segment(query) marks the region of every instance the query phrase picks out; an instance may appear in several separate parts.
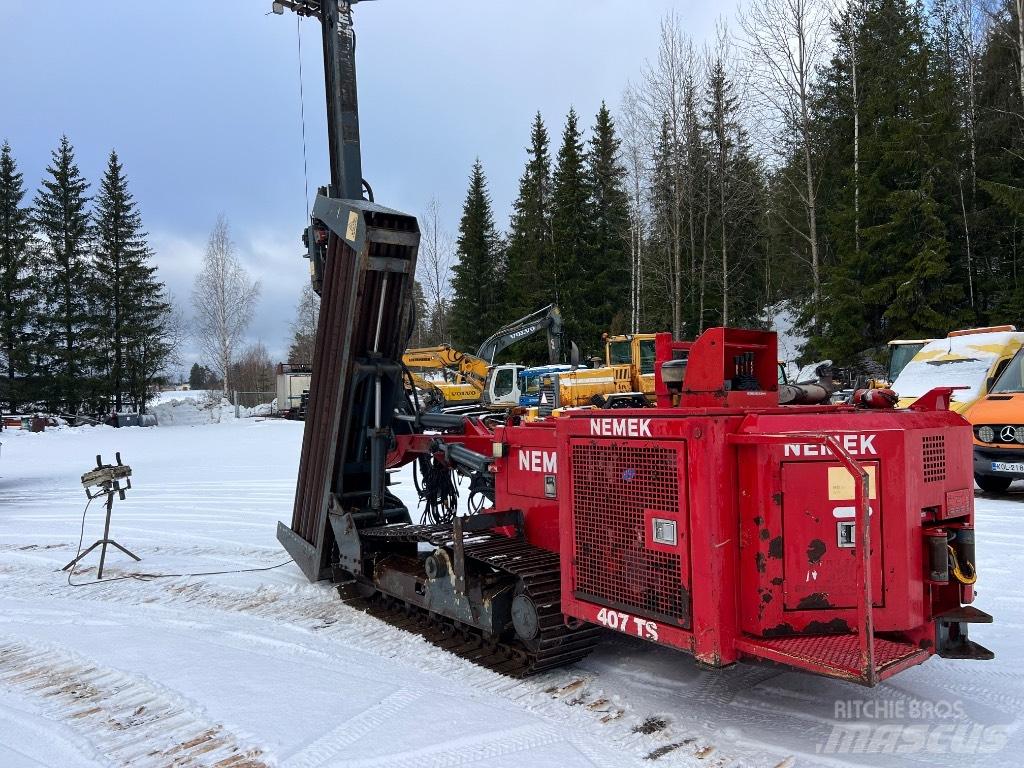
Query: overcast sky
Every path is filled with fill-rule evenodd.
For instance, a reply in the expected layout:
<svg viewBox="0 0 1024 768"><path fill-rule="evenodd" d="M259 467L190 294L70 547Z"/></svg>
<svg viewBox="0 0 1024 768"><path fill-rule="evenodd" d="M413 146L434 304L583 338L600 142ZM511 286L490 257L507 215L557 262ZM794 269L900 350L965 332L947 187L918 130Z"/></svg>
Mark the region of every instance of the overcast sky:
<svg viewBox="0 0 1024 768"><path fill-rule="evenodd" d="M0 0L0 141L8 139L33 196L62 132L72 139L82 173L96 186L111 147L119 152L149 232L160 274L188 318L190 290L210 230L219 212L228 216L243 264L263 283L263 296L249 336L263 340L276 360L285 354L295 304L308 273L299 238L306 216L299 89L296 15L269 16L270 0L81 0L42 4L35 0ZM696 41L710 39L717 14L733 12L734 0L382 0L356 6L364 175L374 187L377 202L420 215L433 195L439 199L448 229L455 230L471 163L479 155L487 173L499 223L504 228L522 168L532 115L540 109L556 142L567 110L573 105L588 126L603 99L616 110L624 87L656 53L660 18L674 8ZM310 190L327 181L322 62L318 21L301 21ZM187 366L195 355L190 347L184 354Z"/></svg>

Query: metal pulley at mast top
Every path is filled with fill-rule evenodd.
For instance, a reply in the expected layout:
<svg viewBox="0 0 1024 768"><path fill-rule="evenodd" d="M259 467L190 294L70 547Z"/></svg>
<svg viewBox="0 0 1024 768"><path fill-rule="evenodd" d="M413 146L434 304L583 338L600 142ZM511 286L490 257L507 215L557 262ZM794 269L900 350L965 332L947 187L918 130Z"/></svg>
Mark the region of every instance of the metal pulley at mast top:
<svg viewBox="0 0 1024 768"><path fill-rule="evenodd" d="M359 120L355 54L356 41L353 25L352 6L361 0L276 0L272 5L272 12L282 15L287 8L301 16L318 18L322 25L328 134L331 174L329 196L337 199L362 200L364 183L362 175Z"/></svg>

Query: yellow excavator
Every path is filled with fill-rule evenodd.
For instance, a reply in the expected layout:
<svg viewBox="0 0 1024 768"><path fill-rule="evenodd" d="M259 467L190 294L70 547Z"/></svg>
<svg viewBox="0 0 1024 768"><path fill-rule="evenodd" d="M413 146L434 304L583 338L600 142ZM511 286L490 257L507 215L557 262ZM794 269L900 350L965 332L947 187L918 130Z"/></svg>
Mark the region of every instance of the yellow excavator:
<svg viewBox="0 0 1024 768"><path fill-rule="evenodd" d="M479 403L487 378L488 366L485 361L474 355L461 352L446 344L433 347L409 349L403 356L403 364L410 371L414 385L430 402L424 404L430 406L461 405Z"/></svg>
<svg viewBox="0 0 1024 768"><path fill-rule="evenodd" d="M430 408L479 404L483 399L489 407L504 408L518 405L519 391L512 390L498 394L491 393L492 366L497 355L506 348L536 334L546 332L549 361L554 364L560 362L562 351L563 321L559 308L552 304L502 327L481 344L475 355L459 351L448 345L409 349L403 356L403 363L410 373L414 384L428 402L422 404ZM519 365L498 366L502 369L515 368L514 379L525 366Z"/></svg>

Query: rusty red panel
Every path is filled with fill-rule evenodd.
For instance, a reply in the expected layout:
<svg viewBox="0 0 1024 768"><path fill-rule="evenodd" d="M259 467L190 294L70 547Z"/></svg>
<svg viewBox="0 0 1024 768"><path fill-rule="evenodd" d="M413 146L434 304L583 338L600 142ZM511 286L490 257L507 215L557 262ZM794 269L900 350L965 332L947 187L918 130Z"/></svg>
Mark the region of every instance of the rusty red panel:
<svg viewBox="0 0 1024 768"><path fill-rule="evenodd" d="M779 533L785 542L782 563L784 611L815 611L856 607L858 594L855 522L854 479L842 465L831 462L785 462L782 467L783 515ZM873 493L870 502L871 543L873 554L873 601L876 606L883 606L884 581L884 551L881 544L885 528L885 508L878 493ZM864 467L877 478L879 462L865 462ZM879 484L877 480L873 484L877 490Z"/></svg>

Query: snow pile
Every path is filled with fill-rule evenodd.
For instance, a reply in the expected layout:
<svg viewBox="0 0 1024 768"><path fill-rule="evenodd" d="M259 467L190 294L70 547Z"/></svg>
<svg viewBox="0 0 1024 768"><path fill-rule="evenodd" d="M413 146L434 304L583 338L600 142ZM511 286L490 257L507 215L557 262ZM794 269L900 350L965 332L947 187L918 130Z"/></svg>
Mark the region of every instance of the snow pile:
<svg viewBox="0 0 1024 768"><path fill-rule="evenodd" d="M275 398L269 403L265 403L257 405L251 408L240 408L242 416L263 417L268 417L277 413L277 399Z"/></svg>
<svg viewBox="0 0 1024 768"><path fill-rule="evenodd" d="M1024 341L1024 333L1014 332L972 334L933 341L926 345L903 370L891 387L902 398L918 398L937 387L965 387L966 389L955 392L952 399L959 402L968 402L980 397L992 366L1008 347L1019 347Z"/></svg>
<svg viewBox="0 0 1024 768"><path fill-rule="evenodd" d="M174 400L187 400L189 399L198 400L221 395L220 390L170 390L158 393L153 399L149 401L153 405L170 402Z"/></svg>
<svg viewBox="0 0 1024 768"><path fill-rule="evenodd" d="M177 392L162 392L152 402L147 410L158 417L158 426L195 426L233 421L235 417L235 407L220 391L210 390L196 390ZM276 397L273 401L250 407L241 406L238 410L238 418L267 417L277 414Z"/></svg>
<svg viewBox="0 0 1024 768"><path fill-rule="evenodd" d="M217 392L207 391L164 393L149 408L149 412L157 416L159 426L197 426L233 420L235 415L234 408L227 399ZM166 397L180 393L183 397Z"/></svg>
<svg viewBox="0 0 1024 768"><path fill-rule="evenodd" d="M785 301L767 308L767 313L770 318L770 330L777 332L779 360L786 364L787 374L791 381L800 381L798 368L795 362L808 340L796 327L797 316L794 310Z"/></svg>

